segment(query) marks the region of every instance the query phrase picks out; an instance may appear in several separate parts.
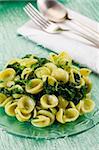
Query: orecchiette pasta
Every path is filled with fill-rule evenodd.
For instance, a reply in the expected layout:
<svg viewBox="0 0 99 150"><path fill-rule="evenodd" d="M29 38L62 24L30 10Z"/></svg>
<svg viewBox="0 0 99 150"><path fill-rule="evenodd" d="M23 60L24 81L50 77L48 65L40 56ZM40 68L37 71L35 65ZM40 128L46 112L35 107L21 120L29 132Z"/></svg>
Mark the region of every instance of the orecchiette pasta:
<svg viewBox="0 0 99 150"><path fill-rule="evenodd" d="M67 54L69 53L63 52L59 54L57 58L56 64L58 65L56 66L61 66L63 68L67 70L68 68L68 66L69 68L72 62L72 61L71 57Z"/></svg>
<svg viewBox="0 0 99 150"><path fill-rule="evenodd" d="M56 115L57 122L58 120L60 123L64 123L69 122L76 120L79 116L79 113L77 109L75 108L69 108L65 110L61 108L60 108Z"/></svg>
<svg viewBox="0 0 99 150"><path fill-rule="evenodd" d="M63 52L59 54L52 54L49 59L37 57L32 54L29 54L24 57L18 59L14 59L8 62L4 70L0 72L0 107L4 108L7 115L12 117L16 117L17 120L21 122L31 122L32 125L38 127L46 127L52 125L56 121L63 124L67 122L75 121L79 116L90 112L94 109L95 105L94 101L91 98L91 93L92 83L89 77L91 70L86 68L77 67L73 62L72 59L67 52Z"/></svg>
<svg viewBox="0 0 99 150"><path fill-rule="evenodd" d="M68 110L67 108L64 114L64 118L65 122L70 122L75 120L79 117L79 113L77 109L75 108L69 108Z"/></svg>
<svg viewBox="0 0 99 150"><path fill-rule="evenodd" d="M43 109L44 108L40 105L38 106L37 104L36 109L39 110Z"/></svg>
<svg viewBox="0 0 99 150"><path fill-rule="evenodd" d="M18 58L15 58L11 60L5 65L8 66L10 64L11 65L15 63L20 63L22 59Z"/></svg>
<svg viewBox="0 0 99 150"><path fill-rule="evenodd" d="M68 72L60 68L56 68L58 69L53 70L51 76L53 76L56 80L61 81L65 83L68 82L69 78L69 76Z"/></svg>
<svg viewBox="0 0 99 150"><path fill-rule="evenodd" d="M50 53L52 54L49 56L49 60L54 64L56 64L57 58L58 55Z"/></svg>
<svg viewBox="0 0 99 150"><path fill-rule="evenodd" d="M83 76L84 82L85 80L85 84L87 87L87 93L89 93L90 92L92 88L92 84L91 80L87 77Z"/></svg>
<svg viewBox="0 0 99 150"><path fill-rule="evenodd" d="M33 110L35 106L35 103L33 99L28 96L25 96L21 97L18 101L18 107L22 113L27 114L31 113Z"/></svg>
<svg viewBox="0 0 99 150"><path fill-rule="evenodd" d="M57 111L57 109L55 108L49 108L49 109L52 113L52 114L56 115Z"/></svg>
<svg viewBox="0 0 99 150"><path fill-rule="evenodd" d="M69 103L67 100L66 100L61 96L59 96L58 99L58 107L61 108L65 109Z"/></svg>
<svg viewBox="0 0 99 150"><path fill-rule="evenodd" d="M46 116L50 118L50 125L54 122L55 118L55 115L52 113L46 110L39 110L38 113L38 115L42 115Z"/></svg>
<svg viewBox="0 0 99 150"><path fill-rule="evenodd" d="M50 69L49 69L46 67L39 67L41 68L37 68L34 73L36 74L37 78L42 78L43 75L50 75L51 74Z"/></svg>
<svg viewBox="0 0 99 150"><path fill-rule="evenodd" d="M43 74L42 79L45 83L46 80L48 80L48 84L54 86L54 84L58 81L53 77L48 75L44 75Z"/></svg>
<svg viewBox="0 0 99 150"><path fill-rule="evenodd" d="M80 70L80 74L83 76L89 76L91 72L91 70L86 68L81 68Z"/></svg>
<svg viewBox="0 0 99 150"><path fill-rule="evenodd" d="M10 68L9 68L5 69L5 70L0 72L0 80L3 82L0 83L0 87L2 87L6 86L7 82L13 80L15 76L16 73L14 69Z"/></svg>
<svg viewBox="0 0 99 150"><path fill-rule="evenodd" d="M76 109L79 111L80 115L82 115L82 111L81 110L83 101L81 99L80 102L76 105Z"/></svg>
<svg viewBox="0 0 99 150"><path fill-rule="evenodd" d="M58 66L60 66L65 69L69 66L67 65L71 65L72 61L72 60L69 54L65 52L60 53L59 55L55 55L55 54L50 55L50 60L55 64Z"/></svg>
<svg viewBox="0 0 99 150"><path fill-rule="evenodd" d="M45 108L52 108L57 106L58 104L58 100L56 96L54 95L49 95L45 94L47 95L43 95L40 100L40 102L44 109Z"/></svg>
<svg viewBox="0 0 99 150"><path fill-rule="evenodd" d="M5 107L5 106L8 102L13 100L12 97L9 97L7 98L2 101L1 100L0 107Z"/></svg>
<svg viewBox="0 0 99 150"><path fill-rule="evenodd" d="M30 119L31 115L31 113L27 114L23 114L19 108L18 107L15 109L16 117L20 122L28 121Z"/></svg>
<svg viewBox="0 0 99 150"><path fill-rule="evenodd" d="M71 101L69 102L70 108L76 108L75 104Z"/></svg>
<svg viewBox="0 0 99 150"><path fill-rule="evenodd" d="M15 99L18 99L22 97L24 95L22 94L14 94L11 96Z"/></svg>
<svg viewBox="0 0 99 150"><path fill-rule="evenodd" d="M43 90L43 81L40 79L34 79L32 80L27 84L25 88L27 92L32 94L36 94Z"/></svg>
<svg viewBox="0 0 99 150"><path fill-rule="evenodd" d="M91 112L94 108L95 106L94 100L93 102L91 99L84 99L80 101L76 106L77 110L79 111L80 115Z"/></svg>
<svg viewBox="0 0 99 150"><path fill-rule="evenodd" d="M58 67L54 64L52 63L47 63L46 62L45 67L47 67L50 71L51 72Z"/></svg>
<svg viewBox="0 0 99 150"><path fill-rule="evenodd" d="M38 111L38 116L37 114L36 118L32 119L31 122L34 126L41 127L45 127L50 125L54 122L55 118L55 115L50 112L46 110L42 110Z"/></svg>
<svg viewBox="0 0 99 150"><path fill-rule="evenodd" d="M95 105L94 101L93 101L90 99L84 99L86 100L82 100L81 111L83 113L88 113L92 111L94 109Z"/></svg>
<svg viewBox="0 0 99 150"><path fill-rule="evenodd" d="M36 118L37 114L37 109L35 107L33 110L32 118Z"/></svg>
<svg viewBox="0 0 99 150"><path fill-rule="evenodd" d="M72 83L79 84L80 83L81 77L80 72L76 69L72 68L70 71L70 80Z"/></svg>
<svg viewBox="0 0 99 150"><path fill-rule="evenodd" d="M61 107L57 113L56 112L56 117L57 121L61 123L65 123L65 121L63 117L64 113L64 109L62 108Z"/></svg>
<svg viewBox="0 0 99 150"><path fill-rule="evenodd" d="M9 68L5 69L5 70L0 72L0 80L6 81L10 81L14 79L15 75L16 74L14 69L10 68Z"/></svg>
<svg viewBox="0 0 99 150"><path fill-rule="evenodd" d="M0 106L1 106L3 102L7 99L7 96L4 94L0 93Z"/></svg>
<svg viewBox="0 0 99 150"><path fill-rule="evenodd" d="M15 110L17 106L17 101L13 102L14 101L9 101L5 106L5 112L10 116L15 116L16 114L15 115Z"/></svg>
<svg viewBox="0 0 99 150"><path fill-rule="evenodd" d="M59 58L65 58L67 60L72 62L72 59L70 55L66 52L63 52L59 54L58 57Z"/></svg>
<svg viewBox="0 0 99 150"><path fill-rule="evenodd" d="M39 61L36 59L32 59L34 58L30 59L32 58L24 58L20 63L21 65L26 67L28 67L26 68L31 67L31 65L35 64Z"/></svg>
<svg viewBox="0 0 99 150"><path fill-rule="evenodd" d="M27 79L29 75L32 71L32 69L30 68L25 68L22 73L21 76L22 79Z"/></svg>
<svg viewBox="0 0 99 150"><path fill-rule="evenodd" d="M31 124L37 127L44 127L49 126L50 122L50 118L42 115L38 115L37 117L31 120Z"/></svg>

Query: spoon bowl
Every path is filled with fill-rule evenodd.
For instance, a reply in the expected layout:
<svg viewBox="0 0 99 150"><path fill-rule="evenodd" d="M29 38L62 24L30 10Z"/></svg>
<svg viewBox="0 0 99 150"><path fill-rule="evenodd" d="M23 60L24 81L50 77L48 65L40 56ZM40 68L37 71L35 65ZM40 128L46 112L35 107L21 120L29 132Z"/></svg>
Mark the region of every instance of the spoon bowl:
<svg viewBox="0 0 99 150"><path fill-rule="evenodd" d="M51 21L56 22L62 22L67 19L70 19L68 17L68 13L63 5L55 0L37 0L37 4L38 8L42 14L46 17Z"/></svg>

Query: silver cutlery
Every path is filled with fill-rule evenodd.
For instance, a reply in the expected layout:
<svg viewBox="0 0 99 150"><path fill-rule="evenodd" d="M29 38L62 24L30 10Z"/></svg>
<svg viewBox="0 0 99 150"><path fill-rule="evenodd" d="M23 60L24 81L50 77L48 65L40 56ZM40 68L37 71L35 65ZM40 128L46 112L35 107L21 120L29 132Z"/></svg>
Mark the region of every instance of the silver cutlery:
<svg viewBox="0 0 99 150"><path fill-rule="evenodd" d="M66 22L67 25L69 22L69 26L71 26L71 28L72 28L71 24L77 25L76 28L77 30L77 26L84 30L85 32L86 30L89 34L91 33L99 37L99 32L95 32L97 31L95 30L88 25L87 25L84 23L80 21L76 20L76 16L74 19L70 18L67 10L64 6L64 5L59 2L55 0L37 0L37 4L38 8L42 14L48 18L50 20L54 22Z"/></svg>
<svg viewBox="0 0 99 150"><path fill-rule="evenodd" d="M71 31L72 33L80 36L94 44L94 46L99 47L99 41L98 41L90 36L88 35L84 35L86 34L78 32L75 30L70 30L69 28L65 29L63 29L59 26L56 24L51 22L44 17L31 3L28 3L24 8L24 10L29 17L44 31L48 33L54 34L63 32L64 31L69 32L67 31Z"/></svg>
<svg viewBox="0 0 99 150"><path fill-rule="evenodd" d="M51 33L53 34L58 33L62 31L67 31L70 29L66 29L66 30L61 28L56 24L51 22L46 19L45 18L31 3L29 3L23 8L26 13L39 27L46 32Z"/></svg>

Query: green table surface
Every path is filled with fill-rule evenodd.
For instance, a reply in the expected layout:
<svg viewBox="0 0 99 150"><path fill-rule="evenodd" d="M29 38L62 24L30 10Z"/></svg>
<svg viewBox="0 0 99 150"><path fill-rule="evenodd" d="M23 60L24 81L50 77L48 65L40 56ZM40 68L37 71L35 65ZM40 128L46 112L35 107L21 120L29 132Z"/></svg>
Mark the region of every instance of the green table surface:
<svg viewBox="0 0 99 150"><path fill-rule="evenodd" d="M1 128L0 129L0 150L17 150L15 149L22 150L71 150L99 150L99 125L97 125L97 126L88 131L78 135L66 138L57 139L53 140L39 140L23 138L11 135L7 133ZM37 50L38 46L37 45L25 40L25 39L16 35L16 31L18 27L25 23L28 19L22 8L28 2L20 1L15 1L11 2L0 2L0 54L1 56L1 51L4 51L4 55L5 53L7 58L7 54L9 54L9 49L13 56L15 50L18 54L20 54L20 50L29 50L33 49L37 54ZM60 0L61 2L64 1L66 5L67 6L91 18L92 19L99 21L99 0ZM4 63L6 59L5 56L2 59ZM35 4L35 0L31 2Z"/></svg>

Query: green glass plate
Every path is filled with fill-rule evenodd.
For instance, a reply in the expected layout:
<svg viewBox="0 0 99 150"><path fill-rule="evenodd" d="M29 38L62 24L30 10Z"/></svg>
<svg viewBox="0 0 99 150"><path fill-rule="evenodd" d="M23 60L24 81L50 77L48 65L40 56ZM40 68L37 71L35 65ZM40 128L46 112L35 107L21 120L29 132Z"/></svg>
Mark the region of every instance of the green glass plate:
<svg viewBox="0 0 99 150"><path fill-rule="evenodd" d="M10 117L6 115L4 109L2 108L0 108L0 125L3 129L9 133L20 136L24 137L33 138L39 139L40 138L46 139L59 138L67 136L70 136L78 134L88 130L88 129L92 128L99 123L99 102L99 81L99 77L93 73L90 77L93 83L92 97L96 104L95 110L92 113L79 117L76 121L64 124L65 125L56 122L52 125L48 127L43 128L39 128L32 126L29 122L23 123L19 122L16 118ZM17 54L15 50L12 54L9 50L9 55L5 55L3 51L0 55L0 63L1 67L0 69L2 69L4 64L7 60L16 56L16 57L21 56L19 57L23 56L28 53L32 53L40 56L41 57L47 57L50 51L41 47L36 45L36 46L33 51L28 50L23 50L18 53Z"/></svg>

